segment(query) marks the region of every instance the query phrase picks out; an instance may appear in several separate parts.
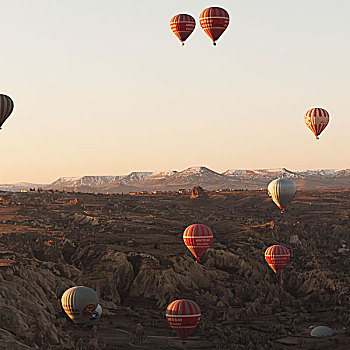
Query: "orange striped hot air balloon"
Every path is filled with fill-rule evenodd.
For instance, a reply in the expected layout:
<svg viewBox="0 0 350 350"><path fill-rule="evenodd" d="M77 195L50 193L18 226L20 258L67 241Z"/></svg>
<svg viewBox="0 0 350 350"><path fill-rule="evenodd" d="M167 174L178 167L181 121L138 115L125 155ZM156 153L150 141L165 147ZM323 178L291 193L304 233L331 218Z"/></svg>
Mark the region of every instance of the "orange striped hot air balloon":
<svg viewBox="0 0 350 350"><path fill-rule="evenodd" d="M290 254L287 248L281 245L273 245L266 249L265 254L265 258L268 264L272 269L277 274L281 272L286 264L287 264L290 258Z"/></svg>
<svg viewBox="0 0 350 350"><path fill-rule="evenodd" d="M194 330L199 322L201 315L201 311L197 303L191 300L183 299L173 301L169 304L166 310L166 318L171 328L173 328L178 335L182 341L182 343L186 343L186 341L191 332Z"/></svg>
<svg viewBox="0 0 350 350"><path fill-rule="evenodd" d="M202 28L205 32L211 39L213 42L214 47L218 39L223 33L229 25L229 15L227 11L222 8L218 7L210 7L202 11L200 15L200 24Z"/></svg>
<svg viewBox="0 0 350 350"><path fill-rule="evenodd" d="M182 43L183 46L185 41L188 37L189 37L195 28L196 23L194 18L190 15L186 14L179 14L177 15L176 15L171 19L170 24L171 29L174 33L179 39Z"/></svg>
<svg viewBox="0 0 350 350"><path fill-rule="evenodd" d="M312 108L306 112L305 117L305 122L306 124L314 134L316 137L316 139L319 139L318 135L319 136L329 123L329 114L325 109L321 108Z"/></svg>
<svg viewBox="0 0 350 350"><path fill-rule="evenodd" d="M192 224L186 228L183 234L183 239L185 244L195 257L198 262L200 259L211 244L213 239L213 235L212 231L208 226L201 224Z"/></svg>
<svg viewBox="0 0 350 350"><path fill-rule="evenodd" d="M0 130L2 126L2 125L11 114L14 108L14 104L12 100L9 96L2 94L0 94Z"/></svg>

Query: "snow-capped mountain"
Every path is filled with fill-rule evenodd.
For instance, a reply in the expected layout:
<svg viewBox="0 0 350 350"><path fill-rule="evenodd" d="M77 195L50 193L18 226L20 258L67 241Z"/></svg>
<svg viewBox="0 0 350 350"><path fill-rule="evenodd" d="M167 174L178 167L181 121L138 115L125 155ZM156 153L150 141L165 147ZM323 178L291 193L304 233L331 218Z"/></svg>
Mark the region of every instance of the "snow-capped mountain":
<svg viewBox="0 0 350 350"><path fill-rule="evenodd" d="M220 185L230 186L234 182L229 178L206 167L200 166L196 167L191 167L179 172L175 171L157 174L156 176L150 176L142 182L138 184L144 188L151 189L151 188L160 189L167 189L190 188L194 184L203 186L207 188L215 188Z"/></svg>
<svg viewBox="0 0 350 350"><path fill-rule="evenodd" d="M122 177L121 177L119 182L122 184L128 185L136 183L140 181L142 181L153 174L152 172L133 172L126 176Z"/></svg>
<svg viewBox="0 0 350 350"><path fill-rule="evenodd" d="M173 179L180 179L183 181L196 181L203 182L217 180L221 180L225 178L225 176L210 169L206 167L200 166L196 167L191 167L179 172L178 172L171 177Z"/></svg>
<svg viewBox="0 0 350 350"><path fill-rule="evenodd" d="M71 190L86 192L106 192L111 193L141 191L164 190L177 190L180 188L190 188L199 185L206 189L211 190L219 188L252 189L266 188L269 182L277 178L288 178L294 181L299 189L305 188L336 187L350 187L350 169L337 170L333 169L308 170L300 171L292 171L285 168L269 169L256 169L252 170L244 169L229 169L221 174L203 166L196 167L191 167L181 171L167 171L155 173L151 172L133 172L124 176L94 176L72 177L62 177L48 185L38 185L30 183L22 183L16 184L0 185L0 190L7 191L18 191L35 187L43 187L44 189Z"/></svg>
<svg viewBox="0 0 350 350"><path fill-rule="evenodd" d="M18 182L20 183L10 184L1 184L0 187L0 191L21 192L20 191L24 190L28 190L31 188L36 188L46 186L42 184L37 184L25 182Z"/></svg>
<svg viewBox="0 0 350 350"><path fill-rule="evenodd" d="M61 177L50 185L46 185L45 188L48 187L51 189L65 189L83 187L98 187L103 186L116 181L122 178L124 176L85 176L81 177Z"/></svg>
<svg viewBox="0 0 350 350"><path fill-rule="evenodd" d="M231 169L233 170L228 170L223 173L222 174L222 175L231 176L239 176L243 175L247 173L247 170Z"/></svg>
<svg viewBox="0 0 350 350"><path fill-rule="evenodd" d="M152 175L147 178L149 180L156 180L168 178L168 177L176 174L178 172L176 171L164 171L166 172L161 172L152 174Z"/></svg>
<svg viewBox="0 0 350 350"><path fill-rule="evenodd" d="M277 169L267 169L245 170L239 170L231 169L224 172L223 175L241 178L250 179L276 178L297 178L301 175L297 172L293 172L287 169L283 168L279 168Z"/></svg>

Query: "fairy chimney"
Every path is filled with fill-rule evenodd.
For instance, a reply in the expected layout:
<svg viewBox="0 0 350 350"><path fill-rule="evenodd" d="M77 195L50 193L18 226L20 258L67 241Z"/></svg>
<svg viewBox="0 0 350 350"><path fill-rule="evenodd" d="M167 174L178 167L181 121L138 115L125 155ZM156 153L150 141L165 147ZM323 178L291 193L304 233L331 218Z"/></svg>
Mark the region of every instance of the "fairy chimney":
<svg viewBox="0 0 350 350"><path fill-rule="evenodd" d="M191 199L204 198L208 198L208 196L207 194L201 186L197 186L193 188L191 192Z"/></svg>

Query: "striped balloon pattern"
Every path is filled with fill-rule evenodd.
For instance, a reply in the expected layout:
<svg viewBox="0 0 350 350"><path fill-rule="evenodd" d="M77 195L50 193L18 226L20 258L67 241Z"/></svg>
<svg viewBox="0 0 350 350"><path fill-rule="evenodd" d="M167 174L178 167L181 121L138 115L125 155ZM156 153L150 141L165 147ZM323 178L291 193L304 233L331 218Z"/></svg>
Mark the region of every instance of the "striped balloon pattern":
<svg viewBox="0 0 350 350"><path fill-rule="evenodd" d="M96 293L93 289L83 286L76 286L66 290L62 296L61 301L62 306L68 317L75 323L87 323L95 312L98 306L98 297Z"/></svg>
<svg viewBox="0 0 350 350"><path fill-rule="evenodd" d="M295 196L296 192L296 186L294 182L288 179L282 178L278 179L276 179L269 183L268 188L268 192L272 199L275 204L284 212L284 211L288 204L292 201Z"/></svg>
<svg viewBox="0 0 350 350"><path fill-rule="evenodd" d="M207 226L202 224L192 224L186 228L183 234L183 239L185 244L195 257L197 261L202 257L205 252L210 246L212 242L213 238L213 233L211 229Z"/></svg>
<svg viewBox="0 0 350 350"><path fill-rule="evenodd" d="M222 8L218 7L209 7L202 11L200 15L200 24L202 28L205 32L210 38L213 42L214 45L216 45L216 42L226 29L229 24L229 15L227 11Z"/></svg>
<svg viewBox="0 0 350 350"><path fill-rule="evenodd" d="M2 125L11 114L14 108L14 104L12 100L9 96L1 94L0 95L0 130L2 126Z"/></svg>
<svg viewBox="0 0 350 350"><path fill-rule="evenodd" d="M266 249L265 253L265 257L266 261L273 271L278 274L278 273L282 271L284 267L288 262L290 258L290 254L287 248L281 245L273 245Z"/></svg>
<svg viewBox="0 0 350 350"><path fill-rule="evenodd" d="M194 18L191 16L187 14L179 14L177 15L176 15L171 19L170 24L171 29L174 33L179 39L182 43L183 46L186 40L191 34L195 28L196 23Z"/></svg>
<svg viewBox="0 0 350 350"><path fill-rule="evenodd" d="M318 135L319 136L329 123L329 114L325 109L321 108L312 108L306 112L305 117L305 122L306 124L313 133L315 135L316 139L319 139Z"/></svg>
<svg viewBox="0 0 350 350"><path fill-rule="evenodd" d="M166 310L166 318L171 328L173 328L183 342L188 338L190 334L196 327L199 322L201 315L201 311L197 303L191 300L183 299L173 301L169 304Z"/></svg>

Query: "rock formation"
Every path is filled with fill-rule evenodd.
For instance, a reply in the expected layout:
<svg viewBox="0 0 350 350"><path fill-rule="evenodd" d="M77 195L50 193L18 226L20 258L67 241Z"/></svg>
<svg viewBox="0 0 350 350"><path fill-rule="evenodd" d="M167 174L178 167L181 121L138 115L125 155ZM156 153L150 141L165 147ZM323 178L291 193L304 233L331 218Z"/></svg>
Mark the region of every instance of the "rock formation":
<svg viewBox="0 0 350 350"><path fill-rule="evenodd" d="M143 341L145 347L164 349L178 348L179 342L165 320L165 308L173 299L184 298L195 300L202 309L202 319L190 339L189 346L199 349L281 349L300 339L304 348L332 349L337 338L336 349L348 349L350 319L348 312L350 305L349 251L338 253L339 247L350 247L349 192L324 192L318 199L313 192L303 192L291 209L282 215L264 193L247 191L225 194L222 198L210 193L210 201L197 202L174 194L154 196L104 195L61 193L1 193L0 212L0 349L84 349L89 347L96 349L130 348L130 343ZM64 313L59 302L64 290L75 285L85 285L95 289L99 296L103 314L93 332L73 324ZM207 223L214 231L214 242L198 264L182 242L182 230L196 220ZM264 250L273 243L282 244L290 248L291 258L281 275L275 275L265 262ZM308 327L313 324L318 325L328 324L336 333L328 340L310 339ZM332 211L328 210L327 199L338 200ZM74 204L77 197L79 205Z"/></svg>
<svg viewBox="0 0 350 350"><path fill-rule="evenodd" d="M197 198L204 199L202 198L207 199L208 197L208 195L207 194L201 186L196 186L191 190L191 194L190 198L193 199L199 199Z"/></svg>

